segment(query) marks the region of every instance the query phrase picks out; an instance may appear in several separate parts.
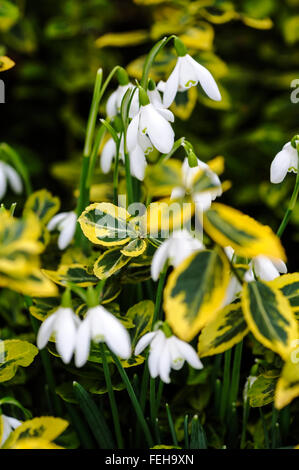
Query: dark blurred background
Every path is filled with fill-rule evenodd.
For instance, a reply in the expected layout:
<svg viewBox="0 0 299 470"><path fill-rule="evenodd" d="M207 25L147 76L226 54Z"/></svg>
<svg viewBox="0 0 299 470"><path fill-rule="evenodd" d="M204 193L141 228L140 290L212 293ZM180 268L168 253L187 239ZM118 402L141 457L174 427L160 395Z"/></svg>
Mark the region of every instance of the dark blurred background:
<svg viewBox="0 0 299 470"><path fill-rule="evenodd" d="M223 178L232 181L232 188L223 196L223 201L252 215L276 230L283 215L295 180L291 173L281 185L270 185L269 170L273 157L294 134L299 133L299 103L291 103L291 82L299 77L299 0L194 1L182 0L165 1L157 0L0 0L0 55L10 57L17 65L1 74L6 86L6 103L1 106L1 141L7 142L17 150L30 170L35 190L44 187L61 196L63 209L72 209L75 203L74 194L79 175L85 128L96 70L101 66L106 76L115 64L127 67L132 78L140 78L143 57L154 43L165 35L175 33L184 40L192 56L208 67L220 85L223 99L220 103L211 102L198 90L194 90L184 97L184 103L177 103L175 129L178 136L184 135L193 142L199 158L205 161L217 155L225 156L226 166ZM298 259L296 247L299 240L299 204L295 211L292 223L283 240L288 252L289 270L295 270ZM153 72L154 79L165 78L173 66L173 53L170 49L161 55ZM94 182L102 181L99 173ZM113 81L111 89L117 85Z"/></svg>

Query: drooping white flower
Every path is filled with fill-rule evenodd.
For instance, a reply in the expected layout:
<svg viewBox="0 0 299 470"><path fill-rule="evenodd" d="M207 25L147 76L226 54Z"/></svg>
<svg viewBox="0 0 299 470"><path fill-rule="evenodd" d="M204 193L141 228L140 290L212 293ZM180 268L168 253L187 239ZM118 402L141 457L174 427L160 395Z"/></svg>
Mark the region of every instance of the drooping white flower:
<svg viewBox="0 0 299 470"><path fill-rule="evenodd" d="M171 369L178 370L182 368L185 360L195 369L201 369L203 366L194 349L187 343L181 340L174 335L167 337L163 331L161 329L145 334L138 342L135 349L135 355L138 355L150 344L150 350L148 360L148 365L151 377L156 378L158 375L164 383L170 383L170 377L169 377Z"/></svg>
<svg viewBox="0 0 299 470"><path fill-rule="evenodd" d="M169 107L173 102L178 91L184 91L193 86L196 86L199 82L204 91L212 100L219 101L222 99L217 85L211 73L203 66L196 61L188 54L185 55L178 57L176 65L174 69L166 82L163 99L163 103L165 107Z"/></svg>
<svg viewBox="0 0 299 470"><path fill-rule="evenodd" d="M298 153L296 149L292 146L291 142L287 142L283 147L281 151L277 153L271 164L270 171L270 179L271 183L281 183L284 179L288 172L293 172L297 173L298 169Z"/></svg>
<svg viewBox="0 0 299 470"><path fill-rule="evenodd" d="M228 305L235 300L242 289L242 287L239 281L236 276L232 273L230 278L229 285L228 285L225 298L223 302L223 307L227 305ZM230 246L226 246L224 250L229 260L232 261L234 254L234 249Z"/></svg>
<svg viewBox="0 0 299 470"><path fill-rule="evenodd" d="M88 310L84 319L79 327L76 341L75 360L76 367L82 367L88 359L90 348L90 343L92 339L95 342L105 342L112 352L124 359L128 359L131 355L131 346L130 337L126 329L119 320L102 306L96 306Z"/></svg>
<svg viewBox="0 0 299 470"><path fill-rule="evenodd" d="M2 427L3 425L2 433L2 437L0 443L0 447L3 445L13 430L14 430L22 424L22 422L15 418L7 416L3 414L0 416L0 420L2 420Z"/></svg>
<svg viewBox="0 0 299 470"><path fill-rule="evenodd" d="M19 194L21 193L23 189L23 185L22 180L18 173L17 172L13 167L2 161L0 161L0 200L3 198L7 190L8 184L15 194Z"/></svg>
<svg viewBox="0 0 299 470"><path fill-rule="evenodd" d="M167 240L164 241L157 249L153 257L151 268L151 277L156 281L159 277L159 275L163 268L167 260L169 260L169 264L175 267L182 263L187 258L192 254L205 248L202 242L194 237L185 229L174 231Z"/></svg>
<svg viewBox="0 0 299 470"><path fill-rule="evenodd" d="M52 231L56 229L60 232L58 239L58 246L60 250L64 250L71 242L73 238L75 233L77 220L77 216L75 212L71 211L69 212L63 212L56 215L50 220L47 226L48 230Z"/></svg>
<svg viewBox="0 0 299 470"><path fill-rule="evenodd" d="M56 342L56 348L64 363L68 363L70 362L75 349L77 330L80 324L80 320L71 308L59 307L55 312L45 319L40 327L37 337L37 345L39 349L43 349L46 345L53 334Z"/></svg>
<svg viewBox="0 0 299 470"><path fill-rule="evenodd" d="M217 174L212 171L207 164L198 159L197 158L198 166L190 168L187 157L186 156L182 165L182 185L177 187L173 188L171 195L171 199L176 199L183 198L187 192L189 195L190 193L193 200L197 207L203 211L207 210L211 205L212 201L222 194L222 189L220 180ZM201 169L208 173L209 176L215 187L210 189L206 191L197 192L193 188L194 180L200 169Z"/></svg>
<svg viewBox="0 0 299 470"><path fill-rule="evenodd" d="M130 155L134 152L139 152L145 148L154 146L160 153L168 153L172 149L174 141L174 131L169 123L151 103L149 103L144 106L141 106L137 115L133 118L128 127L127 136L127 145Z"/></svg>
<svg viewBox="0 0 299 470"><path fill-rule="evenodd" d="M138 136L138 140L139 144L133 151L129 152L130 167L130 171L131 175L135 177L141 181L144 179L145 170L147 163L145 156L146 154L150 153L153 149L149 140L146 136ZM110 171L113 159L116 157L116 143L112 138L108 140L103 149L101 157L101 168L104 174L108 173ZM125 161L124 150L124 141L123 136L120 144L119 155L119 159L123 162Z"/></svg>
<svg viewBox="0 0 299 470"><path fill-rule="evenodd" d="M254 280L254 272L260 280L267 281L271 281L283 274L287 273L287 268L285 264L282 260L275 258L271 258L263 255L259 255L254 257L250 263L251 268L246 272L244 278L246 282L250 282Z"/></svg>
<svg viewBox="0 0 299 470"><path fill-rule="evenodd" d="M122 101L126 92L129 89L133 90L137 88L134 84L129 83L125 85L119 85L117 89L111 94L107 102L106 107L106 113L109 118L115 117L120 111ZM130 118L134 117L139 111L139 105L138 88L134 94L131 103L129 113Z"/></svg>

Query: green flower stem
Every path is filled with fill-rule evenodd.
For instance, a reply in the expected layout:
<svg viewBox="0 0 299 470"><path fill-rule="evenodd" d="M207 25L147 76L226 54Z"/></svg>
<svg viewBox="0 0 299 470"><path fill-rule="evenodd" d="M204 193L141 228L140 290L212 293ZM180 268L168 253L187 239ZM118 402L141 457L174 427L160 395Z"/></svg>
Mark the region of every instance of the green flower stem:
<svg viewBox="0 0 299 470"><path fill-rule="evenodd" d="M78 218L89 202L89 186L87 186L87 180L90 162L90 157L92 150L93 141L97 116L98 115L100 100L102 96L101 89L103 72L101 68L97 72L94 88L93 96L88 119L85 141L83 153L83 157L79 187L79 196L76 211ZM76 232L76 243L79 244L84 245L84 236L78 224Z"/></svg>
<svg viewBox="0 0 299 470"><path fill-rule="evenodd" d="M184 437L185 449L189 449L189 442L188 425L188 421L189 417L187 413L184 418Z"/></svg>
<svg viewBox="0 0 299 470"><path fill-rule="evenodd" d="M224 353L224 369L223 384L221 393L220 410L220 417L221 421L223 421L225 417L227 409L228 400L229 392L230 376L231 354L231 349Z"/></svg>
<svg viewBox="0 0 299 470"><path fill-rule="evenodd" d="M266 449L269 449L270 447L269 435L268 432L264 416L263 412L261 407L260 406L259 411L263 427L264 432L264 436L265 444Z"/></svg>
<svg viewBox="0 0 299 470"><path fill-rule="evenodd" d="M113 201L114 205L118 206L118 190L119 170L119 151L120 149L121 135L118 143L116 146L116 154L114 167L113 178Z"/></svg>
<svg viewBox="0 0 299 470"><path fill-rule="evenodd" d="M243 340L236 345L234 353L233 367L232 372L232 377L230 390L229 405L231 406L236 402L239 388L241 363L243 344Z"/></svg>
<svg viewBox="0 0 299 470"><path fill-rule="evenodd" d="M155 379L151 377L150 378L150 413L152 425L154 425L156 417L156 402Z"/></svg>
<svg viewBox="0 0 299 470"><path fill-rule="evenodd" d="M144 65L142 78L140 83L142 88L146 91L147 90L149 75L150 70L157 55L171 40L176 38L176 35L172 35L168 37L165 37L155 44L147 56L146 60Z"/></svg>
<svg viewBox="0 0 299 470"><path fill-rule="evenodd" d="M163 290L165 282L168 266L168 264L166 263L160 275L160 276L157 289L157 293L156 297L154 313L153 317L152 326L152 328L159 319L162 301Z"/></svg>
<svg viewBox="0 0 299 470"><path fill-rule="evenodd" d="M109 351L118 369L120 375L122 379L125 384L130 398L138 419L142 428L147 442L150 447L154 446L153 445L153 440L150 431L139 402L138 401L131 383L126 372L117 356L113 352Z"/></svg>
<svg viewBox="0 0 299 470"><path fill-rule="evenodd" d="M287 225L289 221L296 203L298 197L299 189L299 173L298 171L296 178L296 180L294 188L288 208L280 225L277 231L277 236L280 238L284 232Z"/></svg>
<svg viewBox="0 0 299 470"><path fill-rule="evenodd" d="M105 126L101 126L97 131L93 148L90 157L90 161L86 183L87 188L91 188L92 179L94 175L95 165L96 167L96 162L99 151L100 146L105 134L106 130Z"/></svg>
<svg viewBox="0 0 299 470"><path fill-rule="evenodd" d="M174 424L171 412L169 405L166 402L166 409L169 426L173 442L174 446L178 446L178 443L176 434L174 426Z"/></svg>
<svg viewBox="0 0 299 470"><path fill-rule="evenodd" d="M159 411L162 395L164 386L164 382L160 379L158 387L157 397L156 404L156 416L157 416Z"/></svg>
<svg viewBox="0 0 299 470"><path fill-rule="evenodd" d="M105 352L104 345L101 343L99 343L102 359L103 369L109 397L114 426L116 439L117 443L119 449L124 449L124 444L120 424L119 416L113 388L111 378L110 372Z"/></svg>
<svg viewBox="0 0 299 470"><path fill-rule="evenodd" d="M243 449L245 448L246 442L246 436L247 426L249 415L250 408L249 404L249 400L248 396L246 400L243 404L243 409L242 426L241 439L240 448Z"/></svg>
<svg viewBox="0 0 299 470"><path fill-rule="evenodd" d="M185 137L183 137L175 141L173 147L170 152L166 154L162 154L159 158L158 163L161 163L162 161L166 161L177 151L180 146L184 145L185 141Z"/></svg>
<svg viewBox="0 0 299 470"><path fill-rule="evenodd" d="M57 416L62 416L62 407L59 399L55 391L56 387L55 381L48 352L46 349L42 349L40 352L41 359L45 373L46 379L51 395L54 410ZM34 333L37 335L39 327L38 320L30 314L30 318ZM29 297L25 297L25 301L28 308L32 305L32 301Z"/></svg>

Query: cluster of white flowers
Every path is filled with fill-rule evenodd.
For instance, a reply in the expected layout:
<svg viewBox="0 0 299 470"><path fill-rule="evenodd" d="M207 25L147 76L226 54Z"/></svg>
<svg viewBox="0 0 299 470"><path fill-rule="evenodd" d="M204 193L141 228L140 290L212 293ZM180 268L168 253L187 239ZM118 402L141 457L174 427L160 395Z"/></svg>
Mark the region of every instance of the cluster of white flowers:
<svg viewBox="0 0 299 470"><path fill-rule="evenodd" d="M182 44L176 49L179 56L175 67L166 82L159 82L157 88L151 79L147 94L143 95L143 90L125 80L121 82L116 91L112 93L107 102L106 109L107 116L112 119L120 112L121 104L123 98L128 89L135 91L130 106L129 115L131 121L128 127L126 139L127 149L130 162L130 173L140 180L144 180L145 169L147 164L146 157L155 148L164 155L171 151L174 143L174 132L170 123L174 122L174 115L168 108L173 102L177 93L184 91L200 83L206 94L212 99L218 101L222 99L217 84L209 71L183 51L181 55L178 51ZM112 162L116 155L116 143L110 138L102 149L101 162L101 167L104 173L108 173L111 167ZM122 139L119 151L120 160L124 161L124 140Z"/></svg>

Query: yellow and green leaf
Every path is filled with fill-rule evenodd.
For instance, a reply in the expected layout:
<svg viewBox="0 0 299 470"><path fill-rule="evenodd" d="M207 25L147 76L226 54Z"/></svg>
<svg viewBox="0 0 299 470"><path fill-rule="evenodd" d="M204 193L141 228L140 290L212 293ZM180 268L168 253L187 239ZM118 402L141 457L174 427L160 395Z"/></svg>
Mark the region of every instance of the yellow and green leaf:
<svg viewBox="0 0 299 470"><path fill-rule="evenodd" d="M291 401L299 396L299 358L296 356L295 360L289 359L285 364L283 368L282 373L278 381L277 386L275 392L275 406L278 410L288 405Z"/></svg>
<svg viewBox="0 0 299 470"><path fill-rule="evenodd" d="M128 257L136 257L142 255L145 251L147 247L147 243L145 239L141 238L136 238L129 242L125 247L120 250L122 254Z"/></svg>
<svg viewBox="0 0 299 470"><path fill-rule="evenodd" d="M2 72L10 69L15 66L15 62L10 58L6 56L0 56L0 72Z"/></svg>
<svg viewBox="0 0 299 470"><path fill-rule="evenodd" d="M131 340L133 351L139 339L145 334L150 331L151 331L154 312L154 303L150 300L143 300L130 308L127 312L126 316L133 322L134 326L130 331L131 335Z"/></svg>
<svg viewBox="0 0 299 470"><path fill-rule="evenodd" d="M118 247L107 250L103 253L98 259L95 263L94 268L94 273L97 278L102 280L107 279L111 276L116 273L130 261L130 258L121 253Z"/></svg>
<svg viewBox="0 0 299 470"><path fill-rule="evenodd" d="M208 323L203 329L199 337L198 346L198 353L200 357L203 357L218 354L228 350L241 341L248 332L248 327L243 314L240 301L237 303L231 304L218 311L213 320Z"/></svg>
<svg viewBox="0 0 299 470"><path fill-rule="evenodd" d="M87 267L83 265L79 264L72 264L70 265L60 265L57 271L47 270L43 270L43 273L50 279L57 284L62 286L66 286L70 284L75 284L79 287L86 287L91 286L97 284L98 280L96 276L93 273L89 272Z"/></svg>
<svg viewBox="0 0 299 470"><path fill-rule="evenodd" d="M130 229L130 227L128 223L131 216L124 208L116 206L110 203L96 203L89 205L79 218L80 225L85 236L93 243L105 246L110 246L123 245L129 242L130 239L136 237L136 233Z"/></svg>
<svg viewBox="0 0 299 470"><path fill-rule="evenodd" d="M29 420L24 422L10 434L3 447L5 449L11 448L24 439L42 439L51 442L55 440L68 426L68 422L60 418L48 417L40 417Z"/></svg>
<svg viewBox="0 0 299 470"><path fill-rule="evenodd" d="M53 197L51 193L44 189L37 191L30 195L26 202L23 213L26 215L33 212L43 224L47 224L60 208L60 203L59 198Z"/></svg>
<svg viewBox="0 0 299 470"><path fill-rule="evenodd" d="M282 294L280 290L272 288L269 284L259 281L255 281L244 285L242 292L242 307L244 315L250 329L258 341L259 341L266 347L276 352L286 359L289 355L292 343L298 337L297 324L296 319L287 298Z"/></svg>
<svg viewBox="0 0 299 470"><path fill-rule="evenodd" d="M4 382L9 380L13 378L16 373L19 366L26 367L30 365L38 353L37 347L30 343L26 341L16 340L18 339L8 340L0 341L0 382Z"/></svg>
<svg viewBox="0 0 299 470"><path fill-rule="evenodd" d="M277 377L273 377L261 375L258 376L249 389L248 392L249 403L251 407L259 407L264 406L274 401L274 394L275 386L277 381Z"/></svg>
<svg viewBox="0 0 299 470"><path fill-rule="evenodd" d="M181 170L182 162L178 160L174 159L170 159L166 161L162 161L159 165L148 165L146 169L146 175L144 181L149 194L153 197L165 197L170 196L173 188L181 185L182 181L182 172Z"/></svg>
<svg viewBox="0 0 299 470"><path fill-rule="evenodd" d="M109 46L110 47L123 47L134 46L138 44L144 43L148 38L149 34L148 34L147 30L138 30L134 31L114 33L108 33L98 38L95 42L96 47L101 48Z"/></svg>
<svg viewBox="0 0 299 470"><path fill-rule="evenodd" d="M204 229L214 241L223 247L230 246L235 250L236 254L246 257L253 257L261 254L267 256L284 260L286 259L285 253L279 239L268 226L264 226L250 217L231 207L218 203L214 203L209 210L204 213Z"/></svg>
<svg viewBox="0 0 299 470"><path fill-rule="evenodd" d="M43 321L49 316L56 311L60 304L60 298L58 297L45 297L43 298L36 298L32 299L33 301L33 305L29 307L30 314L36 318L41 321Z"/></svg>
<svg viewBox="0 0 299 470"><path fill-rule="evenodd" d="M164 293L164 308L167 320L177 336L186 341L190 341L206 324L214 319L216 312L220 309L226 294L226 290L229 282L229 268L227 259L223 254L217 250L204 250L191 256L179 265L170 275Z"/></svg>
<svg viewBox="0 0 299 470"><path fill-rule="evenodd" d="M288 300L294 312L299 312L299 273L293 273L291 274L286 274L278 277L269 283L269 285L276 289L279 289Z"/></svg>

